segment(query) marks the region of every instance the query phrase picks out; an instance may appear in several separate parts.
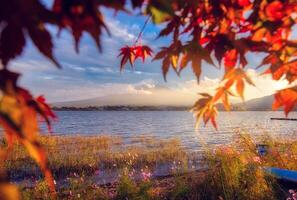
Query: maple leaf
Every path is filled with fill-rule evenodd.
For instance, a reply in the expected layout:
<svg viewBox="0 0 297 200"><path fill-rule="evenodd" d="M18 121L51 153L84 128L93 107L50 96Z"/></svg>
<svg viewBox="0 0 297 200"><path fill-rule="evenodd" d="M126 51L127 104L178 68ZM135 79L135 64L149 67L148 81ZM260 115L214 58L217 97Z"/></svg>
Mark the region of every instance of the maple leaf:
<svg viewBox="0 0 297 200"><path fill-rule="evenodd" d="M138 46L135 46L134 49L135 55L135 59L140 58L141 58L144 63L145 59L149 56L152 56L152 52L153 52L151 48L145 45L142 46L142 45Z"/></svg>
<svg viewBox="0 0 297 200"><path fill-rule="evenodd" d="M200 93L200 94L202 97L196 101L196 102L193 107L192 106L191 112L193 112L196 118L196 128L198 128L199 123L201 119L202 117L205 125L209 122L209 119L216 130L217 128L216 117L218 112L216 107L213 103L213 97L210 95L206 93Z"/></svg>
<svg viewBox="0 0 297 200"><path fill-rule="evenodd" d="M68 27L72 30L72 34L74 38L75 42L75 48L78 53L79 49L78 45L83 32L88 32L94 40L100 52L101 50L101 46L99 37L101 35L103 28L108 34L109 32L104 22L103 17L100 11L96 6L97 4L95 0L78 0L74 1L64 0L55 0L54 4L52 9L55 14L59 16L60 20L60 28Z"/></svg>
<svg viewBox="0 0 297 200"><path fill-rule="evenodd" d="M8 183L0 183L0 191L1 199L4 200L17 200L21 199L20 195L18 191L18 187L15 185Z"/></svg>
<svg viewBox="0 0 297 200"><path fill-rule="evenodd" d="M143 4L145 1L146 0L131 0L133 8L140 8Z"/></svg>
<svg viewBox="0 0 297 200"><path fill-rule="evenodd" d="M151 15L154 23L158 24L166 21L170 19L174 13L174 12L171 5L172 1L173 0L151 0L146 9L146 12Z"/></svg>
<svg viewBox="0 0 297 200"><path fill-rule="evenodd" d="M30 36L30 37L35 45L41 53L50 59L54 64L60 68L61 68L60 64L57 62L53 55L52 48L53 50L53 46L52 39L50 33L46 30L43 24L39 24L35 26L31 26L28 28L28 32Z"/></svg>
<svg viewBox="0 0 297 200"><path fill-rule="evenodd" d="M276 53L272 53L268 55L262 60L262 61L259 66L256 67L258 68L263 67L265 65L272 65L277 66L282 64L282 62L278 55Z"/></svg>
<svg viewBox="0 0 297 200"><path fill-rule="evenodd" d="M208 63L212 65L214 65L214 64L207 49L203 48L198 42L191 41L193 42L190 42L183 47L183 53L184 51L183 57L182 57L180 66L179 73L186 67L189 62L192 62L192 68L196 77L198 82L199 82L200 77L201 73L201 66L202 60L204 60Z"/></svg>
<svg viewBox="0 0 297 200"><path fill-rule="evenodd" d="M215 103L216 103L220 98L226 111L230 111L231 109L230 101L229 100L229 96L234 96L234 94L228 89L224 87L219 87L216 89L217 91L214 96L212 100L214 104Z"/></svg>
<svg viewBox="0 0 297 200"><path fill-rule="evenodd" d="M36 107L36 102L30 93L26 90L18 86L17 82L19 74L4 69L0 71L0 88L2 92L0 99L0 123L4 130L5 135L10 144L14 143L14 140L17 140L25 146L28 151L30 155L39 165L44 174L47 181L52 192L56 191L53 183L53 179L49 169L46 154L39 142L38 139L39 132L38 119L37 120L38 115L45 116L45 111L49 112L43 99L39 98L39 104L37 104L40 107ZM42 104L43 108L42 109L40 105ZM52 112L50 115L54 116Z"/></svg>
<svg viewBox="0 0 297 200"><path fill-rule="evenodd" d="M206 49L210 52L214 51L214 54L220 65L225 53L229 50L234 49L234 45L233 44L230 40L228 36L225 34L219 34L211 38L210 42L206 45Z"/></svg>
<svg viewBox="0 0 297 200"><path fill-rule="evenodd" d="M181 19L181 17L177 16L174 16L174 17L160 33L159 32L158 38L161 37L167 36L168 35L173 32L173 40L176 41L178 40L179 33L179 29L181 22L182 24Z"/></svg>
<svg viewBox="0 0 297 200"><path fill-rule="evenodd" d="M10 1L1 1L0 6L1 19L0 21L3 26L1 27L0 50L0 57L4 66L6 66L10 60L21 54L27 39L24 35L24 33L28 33L34 44L40 51L43 54L51 60L58 66L59 66L52 54L51 36L44 27L45 23L57 24L58 23L53 13L44 6L40 1L36 0L29 0L25 2L17 0Z"/></svg>
<svg viewBox="0 0 297 200"><path fill-rule="evenodd" d="M42 117L46 122L48 127L48 129L50 133L52 132L51 125L51 120L53 120L57 119L57 117L55 113L54 113L50 107L46 102L46 100L43 95L39 96L35 99L35 108L37 111Z"/></svg>
<svg viewBox="0 0 297 200"><path fill-rule="evenodd" d="M284 107L284 111L286 116L288 116L289 112L292 111L297 104L297 86L295 86L293 87L284 89L277 92L274 96L275 99L273 104L272 106L273 110L276 110L281 107Z"/></svg>
<svg viewBox="0 0 297 200"><path fill-rule="evenodd" d="M237 1L240 6L245 7L251 4L250 0L239 0Z"/></svg>
<svg viewBox="0 0 297 200"><path fill-rule="evenodd" d="M2 61L3 65L7 65L8 61L13 58L14 58L22 53L25 43L25 38L22 29L22 27L16 25L8 24L8 25L4 27L1 33L0 40L0 57Z"/></svg>
<svg viewBox="0 0 297 200"><path fill-rule="evenodd" d="M116 11L123 10L121 11L126 11L125 6L124 8L126 1L127 0L101 0L99 1L100 5L102 5L106 7L115 9ZM143 2L139 1L139 0L137 1L140 2L140 6Z"/></svg>
<svg viewBox="0 0 297 200"><path fill-rule="evenodd" d="M153 52L151 48L145 45L139 45L137 46L133 46L131 47L127 46L120 49L120 54L117 56L122 56L120 68L121 72L124 68L124 66L128 61L128 59L132 68L133 68L135 60L139 58L141 58L144 63L145 59L149 56L152 56L152 52Z"/></svg>
<svg viewBox="0 0 297 200"><path fill-rule="evenodd" d="M233 49L228 51L225 53L224 59L225 73L228 72L234 68L237 62L238 54L236 50L237 49Z"/></svg>
<svg viewBox="0 0 297 200"><path fill-rule="evenodd" d="M281 20L283 17L285 13L284 12L284 6L282 2L278 1L274 1L270 3L266 6L265 11L265 13L270 20L273 21Z"/></svg>
<svg viewBox="0 0 297 200"><path fill-rule="evenodd" d="M258 67L261 67L265 65L265 64L269 64L271 66L262 74L271 74L273 79L275 80L279 80L283 77L285 77L288 81L290 83L295 82L293 81L297 80L297 60L295 59L286 63L285 63L275 54L270 54L264 58L262 62Z"/></svg>
<svg viewBox="0 0 297 200"><path fill-rule="evenodd" d="M131 66L133 67L135 59L135 54L134 47L131 47L127 46L120 49L120 54L117 56L122 56L120 68L121 72L124 68L124 66L128 61L129 60Z"/></svg>
<svg viewBox="0 0 297 200"><path fill-rule="evenodd" d="M230 71L224 76L224 80L226 80L224 88L229 89L234 83L235 85L237 94L244 100L244 96L243 91L244 93L245 82L246 82L251 85L255 86L251 79L250 78L242 68L234 68L234 69Z"/></svg>
<svg viewBox="0 0 297 200"><path fill-rule="evenodd" d="M166 76L169 70L170 66L172 66L172 67L177 74L178 72L178 67L179 55L182 50L182 45L180 41L175 41L177 42L173 42L169 47L163 47L161 51L158 52L155 56L153 60L156 60L163 59L162 64L162 70L164 79L166 82Z"/></svg>
<svg viewBox="0 0 297 200"><path fill-rule="evenodd" d="M297 80L297 60L294 60L287 63L284 63L280 65L272 65L269 69L264 72L265 74L269 73L273 75L272 76L274 80L278 80L284 76L285 74L285 78L291 83L296 80Z"/></svg>

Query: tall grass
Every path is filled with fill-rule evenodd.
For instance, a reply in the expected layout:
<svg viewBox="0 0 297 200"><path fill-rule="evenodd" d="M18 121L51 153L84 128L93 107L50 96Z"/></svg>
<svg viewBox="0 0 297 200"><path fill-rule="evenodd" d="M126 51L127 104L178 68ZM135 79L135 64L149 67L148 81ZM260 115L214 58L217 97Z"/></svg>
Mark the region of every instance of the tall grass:
<svg viewBox="0 0 297 200"><path fill-rule="evenodd" d="M123 145L122 138L109 136L42 136L41 141L45 147L48 155L50 167L53 173L56 178L63 178L67 176L71 173L83 174L87 175L93 174L97 170L121 169L128 166L139 169L146 167L154 167L158 163L167 163L174 161L174 160L180 162L186 159L186 153L177 139L165 140L152 140L148 138L140 137L133 139L133 143L129 145ZM22 146L17 144L6 162L6 168L10 175L19 178L24 178L39 175L41 175L34 161L31 160L27 152Z"/></svg>
<svg viewBox="0 0 297 200"><path fill-rule="evenodd" d="M249 134L242 133L237 135L233 144L208 148L203 155L204 158L203 163L208 169L199 172L177 173L174 176L161 179L151 179L150 174L155 162L171 162L174 160L184 160L187 154L176 140L168 141L155 141L142 137L134 139L133 145L124 149L119 139L109 138L71 138L43 138L45 142L51 141L47 150L51 156L55 156L50 161L52 165L58 164L60 167L65 166L80 166L89 164L92 159L93 164L103 162L108 166L115 164L123 169L122 173L115 183L100 186L90 180L87 175L83 173L76 176L68 177L66 186L58 188L58 197L61 199L119 199L139 200L162 199L183 200L187 199L202 200L270 200L285 199L290 196L294 195L297 191L291 190L289 194L288 188L284 188L276 179L265 171L265 167L279 167L289 169L296 170L297 166L297 141L275 139L267 135L256 142L253 139ZM38 182L33 188L24 188L22 194L28 199L48 199L46 188L42 182ZM144 169L141 179L136 179L133 175L136 165L141 165ZM261 156L258 152L257 143L262 143L267 145L267 153ZM19 149L15 153L11 159L19 160L24 157L24 152ZM94 153L105 152L100 158L94 158ZM67 142L73 144L73 141L79 141L76 147L68 146ZM81 164L78 158L89 153L86 160L82 159ZM77 154L67 153L69 149L73 150L77 149ZM11 170L18 165L11 165ZM139 163L145 163L145 168ZM88 145L82 144L85 140ZM26 162L22 160L18 162Z"/></svg>

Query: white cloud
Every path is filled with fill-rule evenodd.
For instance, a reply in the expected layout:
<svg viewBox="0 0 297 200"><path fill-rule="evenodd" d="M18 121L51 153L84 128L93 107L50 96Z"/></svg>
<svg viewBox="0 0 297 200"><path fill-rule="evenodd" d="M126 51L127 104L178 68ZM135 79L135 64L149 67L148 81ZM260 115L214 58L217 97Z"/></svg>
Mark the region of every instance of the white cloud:
<svg viewBox="0 0 297 200"><path fill-rule="evenodd" d="M245 91L244 89L245 100L249 100L266 96L274 94L277 90L284 89L282 88L288 87L288 83L287 81L283 79L279 81L272 80L271 75L259 75L256 71L252 69L248 69L247 72L248 75L252 80L256 86L255 87L246 83L245 84ZM197 94L198 92L201 93L205 93L203 92L209 93L213 95L215 92L215 90L221 83L219 79L212 79L205 77L204 78L199 85L197 85L197 81L195 80L188 81L183 84L181 84L181 91L189 93ZM240 101L240 98L232 98L231 101L236 102ZM234 86L231 90L235 90Z"/></svg>
<svg viewBox="0 0 297 200"><path fill-rule="evenodd" d="M16 60L10 63L10 69L12 69L14 71L22 73L27 72L33 72L50 71L57 70L57 68L53 64L48 61L43 60L43 61L29 59L25 61Z"/></svg>
<svg viewBox="0 0 297 200"><path fill-rule="evenodd" d="M251 69L250 68L247 72L248 74L252 79L256 87L252 86L251 86L247 84L245 92L246 100L257 98L270 95L274 93L278 90L288 87L288 81L282 79L278 81L272 80L271 75L259 75L255 70Z"/></svg>
<svg viewBox="0 0 297 200"><path fill-rule="evenodd" d="M129 27L124 25L119 21L112 18L110 18L106 20L107 27L108 27L113 37L119 38L124 41L127 42L132 42L136 40L137 34L138 32L139 34L140 29L138 25L134 24L133 25ZM113 41L115 38L112 39L112 40Z"/></svg>
<svg viewBox="0 0 297 200"><path fill-rule="evenodd" d="M71 69L77 71L86 71L86 68L81 67L73 64L63 62L63 66Z"/></svg>
<svg viewBox="0 0 297 200"><path fill-rule="evenodd" d="M33 88L33 92L36 96L44 93L49 102L56 102L73 101L78 100L89 99L106 96L110 96L124 94L136 94L147 95L152 94L152 89L156 86L150 80L142 81L138 83L133 84L125 83L107 83L103 84L88 82L82 82L78 80L72 79L74 80L62 80L56 81L54 77L45 76L43 79L46 79L46 82L41 82ZM46 90L44 89L46 86Z"/></svg>

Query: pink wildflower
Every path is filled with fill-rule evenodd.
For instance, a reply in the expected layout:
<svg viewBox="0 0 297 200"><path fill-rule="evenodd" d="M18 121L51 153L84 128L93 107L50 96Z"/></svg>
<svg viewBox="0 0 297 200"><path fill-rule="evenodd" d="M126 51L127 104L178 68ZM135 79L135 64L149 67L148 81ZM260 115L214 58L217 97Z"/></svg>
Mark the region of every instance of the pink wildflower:
<svg viewBox="0 0 297 200"><path fill-rule="evenodd" d="M96 170L95 172L95 176L96 174L97 176L100 174L100 170Z"/></svg>
<svg viewBox="0 0 297 200"><path fill-rule="evenodd" d="M254 158L253 156L253 161L257 163L261 163L261 158L259 156L255 156Z"/></svg>
<svg viewBox="0 0 297 200"><path fill-rule="evenodd" d="M142 176L144 181L148 181L151 177L152 176L151 172L142 172Z"/></svg>

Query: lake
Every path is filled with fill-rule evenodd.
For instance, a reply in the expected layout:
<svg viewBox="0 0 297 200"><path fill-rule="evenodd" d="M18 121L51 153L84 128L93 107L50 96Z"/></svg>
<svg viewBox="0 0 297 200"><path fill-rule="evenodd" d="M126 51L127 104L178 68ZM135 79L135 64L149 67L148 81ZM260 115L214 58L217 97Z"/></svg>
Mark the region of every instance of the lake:
<svg viewBox="0 0 297 200"><path fill-rule="evenodd" d="M296 138L297 134L297 121L282 121L270 120L271 117L284 117L283 112L232 112L220 112L217 119L219 127L217 131L209 124L207 126L201 125L198 131L195 131L195 120L190 112L182 111L57 111L58 121L53 123L53 130L54 134L61 135L77 134L82 135L116 135L122 137L127 144L129 140L136 135L146 135L154 137L157 139L162 139L179 138L182 142L183 146L190 150L197 151L201 150L201 138L208 144L214 145L230 143L236 131L247 131L255 136L260 136L266 133L276 136L283 137L292 137ZM297 112L291 112L289 118L297 118ZM41 127L45 132L45 126Z"/></svg>

